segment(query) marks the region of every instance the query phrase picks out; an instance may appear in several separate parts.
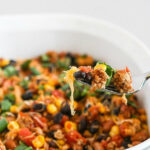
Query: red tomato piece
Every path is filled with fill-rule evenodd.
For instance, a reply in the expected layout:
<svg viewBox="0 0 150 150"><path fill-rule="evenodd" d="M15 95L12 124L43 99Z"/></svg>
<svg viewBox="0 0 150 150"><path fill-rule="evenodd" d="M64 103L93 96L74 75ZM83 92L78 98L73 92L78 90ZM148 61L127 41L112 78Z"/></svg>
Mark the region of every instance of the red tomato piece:
<svg viewBox="0 0 150 150"><path fill-rule="evenodd" d="M26 144L30 146L32 145L32 140L35 138L31 131L27 128L23 128L19 130L19 136L22 141Z"/></svg>
<svg viewBox="0 0 150 150"><path fill-rule="evenodd" d="M63 116L61 122L61 123L63 126L65 122L69 120L68 116L64 115Z"/></svg>
<svg viewBox="0 0 150 150"><path fill-rule="evenodd" d="M104 148L106 148L108 143L106 142L108 141L102 140L101 143Z"/></svg>
<svg viewBox="0 0 150 150"><path fill-rule="evenodd" d="M128 67L126 67L126 72L130 72L130 71Z"/></svg>
<svg viewBox="0 0 150 150"><path fill-rule="evenodd" d="M62 94L64 93L58 90L54 90L52 93L52 95L54 95L56 97L63 97L64 95Z"/></svg>
<svg viewBox="0 0 150 150"><path fill-rule="evenodd" d="M123 138L119 135L115 135L117 136L112 137L112 141L114 141L117 145L119 147L123 141Z"/></svg>
<svg viewBox="0 0 150 150"><path fill-rule="evenodd" d="M80 133L74 130L75 131L72 131L66 134L66 138L69 144L70 143L77 143L78 140L83 140L81 141L85 144L86 143L86 139L83 137L82 136Z"/></svg>
<svg viewBox="0 0 150 150"><path fill-rule="evenodd" d="M82 66L78 68L81 69L79 70L87 73L92 71L91 66Z"/></svg>

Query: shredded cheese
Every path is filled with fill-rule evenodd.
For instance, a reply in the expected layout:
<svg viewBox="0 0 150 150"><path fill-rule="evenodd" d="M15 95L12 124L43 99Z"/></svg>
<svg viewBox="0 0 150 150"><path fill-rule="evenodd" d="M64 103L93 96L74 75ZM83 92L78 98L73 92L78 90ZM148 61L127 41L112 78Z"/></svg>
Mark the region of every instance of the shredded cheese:
<svg viewBox="0 0 150 150"><path fill-rule="evenodd" d="M69 84L71 91L71 97L70 95L71 104L70 102L71 115L74 115L75 114L74 107L74 82L75 78L74 77L74 73L78 71L79 69L78 68L73 66L72 68L71 66L71 69L67 71L66 70L66 75L64 79L65 79L65 81Z"/></svg>
<svg viewBox="0 0 150 150"><path fill-rule="evenodd" d="M116 117L114 117L112 118L115 123L115 124L119 125L125 122L128 122L133 123L133 120L131 119L120 119Z"/></svg>
<svg viewBox="0 0 150 150"><path fill-rule="evenodd" d="M125 94L123 94L122 97L122 101L126 106L127 104L127 99Z"/></svg>

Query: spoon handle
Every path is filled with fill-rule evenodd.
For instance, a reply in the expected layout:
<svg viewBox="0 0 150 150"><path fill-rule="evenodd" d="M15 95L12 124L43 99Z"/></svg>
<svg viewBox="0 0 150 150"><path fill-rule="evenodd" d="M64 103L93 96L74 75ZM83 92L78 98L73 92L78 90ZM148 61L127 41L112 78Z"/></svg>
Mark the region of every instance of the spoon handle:
<svg viewBox="0 0 150 150"><path fill-rule="evenodd" d="M146 76L146 80L150 79L150 74L149 72Z"/></svg>

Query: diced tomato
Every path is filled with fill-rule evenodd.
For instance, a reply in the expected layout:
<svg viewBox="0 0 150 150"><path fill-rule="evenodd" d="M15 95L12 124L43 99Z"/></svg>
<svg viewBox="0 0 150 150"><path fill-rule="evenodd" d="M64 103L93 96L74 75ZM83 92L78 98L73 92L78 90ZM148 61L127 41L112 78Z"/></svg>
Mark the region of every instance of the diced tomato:
<svg viewBox="0 0 150 150"><path fill-rule="evenodd" d="M47 123L47 119L44 117L40 117L40 120L45 123Z"/></svg>
<svg viewBox="0 0 150 150"><path fill-rule="evenodd" d="M125 74L123 73L130 72L129 68L127 66L126 68L122 70L118 70L117 72L121 73Z"/></svg>
<svg viewBox="0 0 150 150"><path fill-rule="evenodd" d="M128 67L126 67L126 72L130 72L130 71Z"/></svg>
<svg viewBox="0 0 150 150"><path fill-rule="evenodd" d="M117 147L121 147L120 146L123 141L123 138L119 135L115 135L117 136L112 137L112 141L114 141L117 145Z"/></svg>
<svg viewBox="0 0 150 150"><path fill-rule="evenodd" d="M82 71L87 73L92 71L91 67L89 66L83 66L79 67L80 71Z"/></svg>
<svg viewBox="0 0 150 150"><path fill-rule="evenodd" d="M108 141L102 140L101 143L104 148L106 148L108 143L106 142Z"/></svg>
<svg viewBox="0 0 150 150"><path fill-rule="evenodd" d="M74 130L75 131L72 131L66 134L66 138L68 142L68 143L72 143L73 144L78 142L78 140L82 141L85 145L86 141L87 140L83 137L82 136L80 133Z"/></svg>
<svg viewBox="0 0 150 150"><path fill-rule="evenodd" d="M23 128L19 130L19 137L21 140L22 141L26 144L30 146L32 145L32 141L35 137L32 133L28 128Z"/></svg>
<svg viewBox="0 0 150 150"><path fill-rule="evenodd" d="M52 95L54 95L56 97L63 97L64 96L63 92L58 90L54 90L52 93Z"/></svg>
<svg viewBox="0 0 150 150"><path fill-rule="evenodd" d="M99 112L99 107L97 106L92 106L88 109L89 115L88 117L90 117L88 118L92 120L95 119L95 116L96 118Z"/></svg>
<svg viewBox="0 0 150 150"><path fill-rule="evenodd" d="M28 116L28 115L22 112L19 112L19 114L21 117L25 117Z"/></svg>
<svg viewBox="0 0 150 150"><path fill-rule="evenodd" d="M68 116L64 115L63 116L61 122L61 123L63 126L65 122L69 120Z"/></svg>

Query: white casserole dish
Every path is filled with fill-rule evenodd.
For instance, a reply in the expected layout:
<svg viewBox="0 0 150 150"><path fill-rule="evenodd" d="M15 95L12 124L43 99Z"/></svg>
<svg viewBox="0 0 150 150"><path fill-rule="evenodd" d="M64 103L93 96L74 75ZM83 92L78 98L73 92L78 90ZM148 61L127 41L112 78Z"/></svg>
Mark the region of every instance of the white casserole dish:
<svg viewBox="0 0 150 150"><path fill-rule="evenodd" d="M96 58L100 59L117 68L123 68L126 66L128 66L132 72L132 75L145 72L150 71L150 52L143 43L130 34L126 31L116 26L106 22L93 19L81 16L69 15L51 14L43 14L41 15L28 15L6 16L0 16L0 57L11 58L16 58L18 59L31 57L36 56L45 52L48 50L55 50L60 51L62 50L90 54ZM148 116L149 130L150 128L150 87L147 83L145 87L141 92L138 93L140 102L142 106L146 109ZM130 150L141 150L150 149L150 138L142 143L134 147L130 148Z"/></svg>

